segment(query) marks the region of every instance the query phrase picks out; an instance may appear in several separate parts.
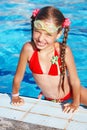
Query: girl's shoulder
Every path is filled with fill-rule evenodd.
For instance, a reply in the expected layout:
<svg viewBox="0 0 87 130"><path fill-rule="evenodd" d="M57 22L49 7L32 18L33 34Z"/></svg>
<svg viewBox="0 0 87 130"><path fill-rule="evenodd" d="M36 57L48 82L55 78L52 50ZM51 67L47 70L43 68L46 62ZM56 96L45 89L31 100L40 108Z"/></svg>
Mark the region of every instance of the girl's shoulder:
<svg viewBox="0 0 87 130"><path fill-rule="evenodd" d="M23 45L23 49L24 51L33 52L36 50L35 44L32 42L27 42Z"/></svg>
<svg viewBox="0 0 87 130"><path fill-rule="evenodd" d="M35 50L35 48L32 42L27 42L23 45L22 52L24 52L27 56L29 60Z"/></svg>
<svg viewBox="0 0 87 130"><path fill-rule="evenodd" d="M25 50L30 50L28 51L33 50L33 47L32 42L26 42L23 46L24 51Z"/></svg>

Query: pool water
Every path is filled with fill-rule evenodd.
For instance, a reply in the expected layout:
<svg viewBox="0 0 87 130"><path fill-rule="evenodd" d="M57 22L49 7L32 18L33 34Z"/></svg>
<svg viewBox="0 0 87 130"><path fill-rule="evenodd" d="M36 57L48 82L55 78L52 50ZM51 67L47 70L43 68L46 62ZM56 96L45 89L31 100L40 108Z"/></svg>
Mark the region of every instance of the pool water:
<svg viewBox="0 0 87 130"><path fill-rule="evenodd" d="M34 0L0 0L0 92L2 92L11 93L12 89L12 83L13 79L16 69L20 52L22 47L24 43L31 40L31 28L30 24L32 12L35 8L40 8L44 6L50 6L50 5L54 6L62 11L65 16L70 18L71 20L71 24L68 41L68 45L69 45L73 53L75 59L77 71L82 85L86 87L87 81L87 5L87 1L85 0L72 0L74 1L66 0L57 0L59 1L51 0L52 1L48 0L43 1L39 0L38 1ZM26 96L35 97L35 99L38 95L40 91L34 80L31 72L27 66L23 81L22 81L20 90L20 94Z"/></svg>

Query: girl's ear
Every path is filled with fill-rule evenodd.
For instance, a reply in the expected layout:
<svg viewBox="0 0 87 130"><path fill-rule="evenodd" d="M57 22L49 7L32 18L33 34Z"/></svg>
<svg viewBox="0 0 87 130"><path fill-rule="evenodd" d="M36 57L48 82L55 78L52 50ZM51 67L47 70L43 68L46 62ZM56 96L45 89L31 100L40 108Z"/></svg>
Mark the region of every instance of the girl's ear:
<svg viewBox="0 0 87 130"><path fill-rule="evenodd" d="M62 31L60 31L57 35L57 39L59 39L62 34Z"/></svg>

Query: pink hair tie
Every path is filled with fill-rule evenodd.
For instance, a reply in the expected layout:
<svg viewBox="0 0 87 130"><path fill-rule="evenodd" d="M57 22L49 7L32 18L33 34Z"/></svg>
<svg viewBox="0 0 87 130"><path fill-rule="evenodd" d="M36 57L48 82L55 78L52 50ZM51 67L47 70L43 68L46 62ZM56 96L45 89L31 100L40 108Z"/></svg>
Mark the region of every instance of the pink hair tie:
<svg viewBox="0 0 87 130"><path fill-rule="evenodd" d="M33 17L36 17L40 10L41 9L35 9L32 14Z"/></svg>
<svg viewBox="0 0 87 130"><path fill-rule="evenodd" d="M70 22L71 23L69 18L65 18L65 19L62 25L63 28L68 27L70 26Z"/></svg>

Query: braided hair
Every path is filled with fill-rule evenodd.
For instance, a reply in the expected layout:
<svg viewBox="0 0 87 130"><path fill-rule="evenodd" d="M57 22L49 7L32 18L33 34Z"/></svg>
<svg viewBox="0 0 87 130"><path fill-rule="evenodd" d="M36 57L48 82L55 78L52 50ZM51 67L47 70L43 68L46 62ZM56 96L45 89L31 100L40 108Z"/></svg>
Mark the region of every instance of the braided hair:
<svg viewBox="0 0 87 130"><path fill-rule="evenodd" d="M60 71L61 69L60 81L59 86L61 86L63 91L64 91L64 84L65 70L66 66L65 61L65 55L66 47L67 39L68 35L69 27L65 27L64 30L64 37L62 42L60 54L61 62L61 66Z"/></svg>
<svg viewBox="0 0 87 130"><path fill-rule="evenodd" d="M54 23L57 27L60 26L59 30L58 28L58 33L60 33L60 30L61 32L64 27L64 36L60 49L61 66L60 70L61 70L60 78L59 87L59 88L62 87L63 92L64 90L64 84L65 70L66 65L65 64L65 55L67 40L69 28L69 19L64 17L64 16L61 12L61 11L51 6L47 6L40 9L41 10L36 9L33 13L32 18L31 16L32 21L31 19L32 34L32 39L31 39L33 42L33 33L34 21L37 20L44 20L51 19L55 22ZM68 23L67 21L68 19Z"/></svg>

